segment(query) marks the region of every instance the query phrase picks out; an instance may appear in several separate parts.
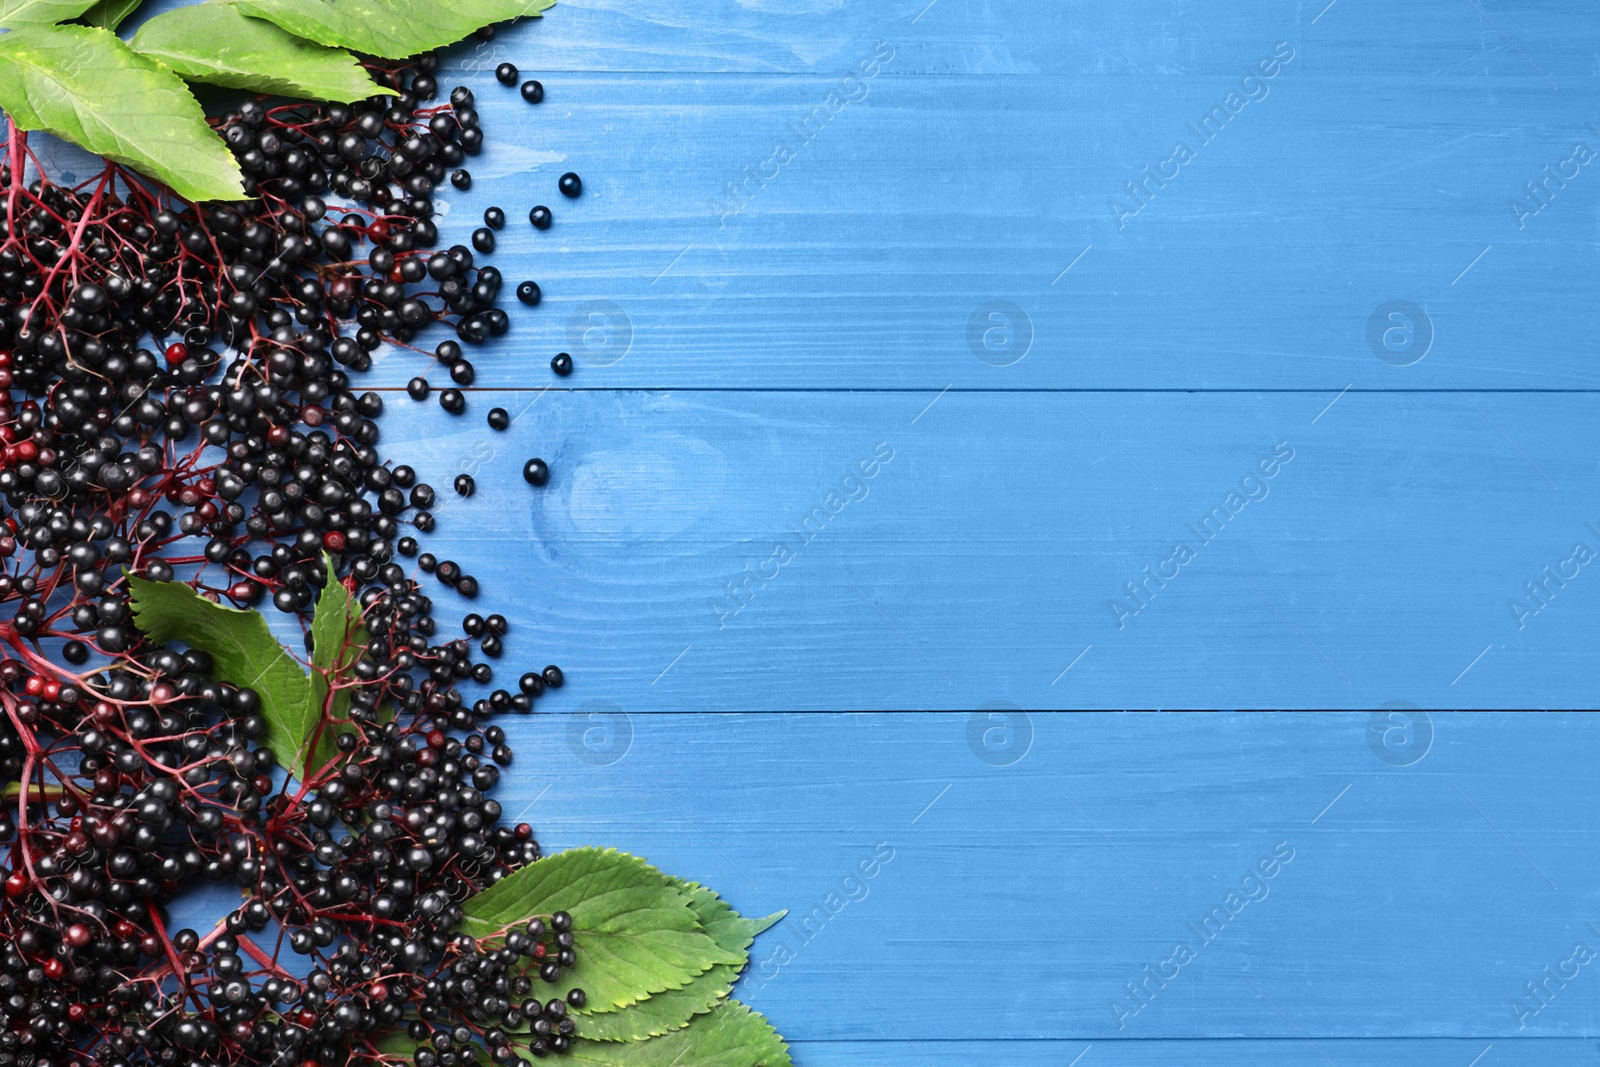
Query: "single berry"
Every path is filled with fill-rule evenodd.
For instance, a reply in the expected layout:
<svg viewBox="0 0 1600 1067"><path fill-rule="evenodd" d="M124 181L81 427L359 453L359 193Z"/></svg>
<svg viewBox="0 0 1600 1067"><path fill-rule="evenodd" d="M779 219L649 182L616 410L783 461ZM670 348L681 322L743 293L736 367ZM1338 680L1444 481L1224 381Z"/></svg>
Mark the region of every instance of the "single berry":
<svg viewBox="0 0 1600 1067"><path fill-rule="evenodd" d="M523 476L526 482L535 486L543 486L549 479L549 470L547 465L542 459L534 458L527 461L523 469Z"/></svg>
<svg viewBox="0 0 1600 1067"><path fill-rule="evenodd" d="M451 185L456 189L464 191L470 188L472 184L472 176L469 171L462 169L457 169L451 172L450 177Z"/></svg>
<svg viewBox="0 0 1600 1067"><path fill-rule="evenodd" d="M496 206L491 206L485 210L483 218L486 225L495 230L503 229L506 221L504 211Z"/></svg>
<svg viewBox="0 0 1600 1067"><path fill-rule="evenodd" d="M496 67L495 74L496 80L501 84L509 87L516 84L519 74L517 67L509 62L503 62Z"/></svg>
<svg viewBox="0 0 1600 1067"><path fill-rule="evenodd" d="M573 361L571 355L563 352L556 355L551 362L552 370L558 375L564 377L570 375L573 369Z"/></svg>
<svg viewBox="0 0 1600 1067"><path fill-rule="evenodd" d="M490 410L487 417L487 421L490 428L497 431L504 431L510 426L510 416L505 408L495 407Z"/></svg>
<svg viewBox="0 0 1600 1067"><path fill-rule="evenodd" d="M452 379L457 385L468 386L474 383L475 377L474 367L469 361L462 359L452 364L449 372Z"/></svg>
<svg viewBox="0 0 1600 1067"><path fill-rule="evenodd" d="M440 392L440 406L448 413L452 415L462 414L466 408L465 398L459 389L447 388Z"/></svg>
<svg viewBox="0 0 1600 1067"><path fill-rule="evenodd" d="M475 489L475 480L469 475L464 473L457 476L454 481L454 488L456 493L463 498L467 498L473 496Z"/></svg>
<svg viewBox="0 0 1600 1067"><path fill-rule="evenodd" d="M430 393L430 385L426 378L417 375L409 381L406 388L408 395L414 400L421 401L427 399Z"/></svg>
<svg viewBox="0 0 1600 1067"><path fill-rule="evenodd" d="M564 681L564 675L558 666L548 665L542 673L543 680L548 687L553 689L561 687ZM552 927L560 932L570 929L570 916L566 916L565 921L566 925L561 925L561 921L565 913L557 912L552 920Z"/></svg>
<svg viewBox="0 0 1600 1067"><path fill-rule="evenodd" d="M530 80L522 83L520 90L523 99L530 104L537 104L543 101L544 91L542 84L536 80Z"/></svg>
<svg viewBox="0 0 1600 1067"><path fill-rule="evenodd" d="M518 300L526 305L535 306L539 304L543 294L538 284L530 280L520 283L517 288L516 293Z"/></svg>
<svg viewBox="0 0 1600 1067"><path fill-rule="evenodd" d="M496 242L494 231L486 227L475 229L471 237L472 244L475 250L484 254L489 254L495 252Z"/></svg>
<svg viewBox="0 0 1600 1067"><path fill-rule="evenodd" d="M552 224L553 218L550 208L540 205L532 208L529 214L530 223L538 230L548 230Z"/></svg>
<svg viewBox="0 0 1600 1067"><path fill-rule="evenodd" d="M580 178L575 172L567 172L560 177L558 185L561 193L569 198L577 198L582 192L582 183Z"/></svg>

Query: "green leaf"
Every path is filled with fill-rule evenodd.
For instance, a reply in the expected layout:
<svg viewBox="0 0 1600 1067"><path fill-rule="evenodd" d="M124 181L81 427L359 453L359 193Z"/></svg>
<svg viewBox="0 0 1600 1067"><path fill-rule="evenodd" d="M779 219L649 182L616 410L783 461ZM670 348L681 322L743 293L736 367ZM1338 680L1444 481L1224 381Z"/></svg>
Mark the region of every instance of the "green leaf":
<svg viewBox="0 0 1600 1067"><path fill-rule="evenodd" d="M319 100L352 101L383 92L349 52L308 42L267 21L247 16L232 4L212 2L182 6L144 22L129 44L136 51L153 57L184 78L234 88Z"/></svg>
<svg viewBox="0 0 1600 1067"><path fill-rule="evenodd" d="M291 33L323 45L341 47L389 59L399 59L457 42L485 25L521 17L536 16L555 4L553 0L338 0L232 0L243 12L272 22Z"/></svg>
<svg viewBox="0 0 1600 1067"><path fill-rule="evenodd" d="M662 1035L686 1027L694 1016L711 1010L729 994L748 957L748 950L756 934L782 918L783 912L758 920L743 918L714 892L697 884L677 879L669 879L678 888L689 895L691 906L704 929L723 949L739 954L740 963L715 965L681 989L659 992L621 1011L606 1005L591 1005L575 1012L581 1019L579 1033L588 1040L634 1041Z"/></svg>
<svg viewBox="0 0 1600 1067"><path fill-rule="evenodd" d="M573 988L583 988L591 1002L625 1008L652 994L683 987L716 964L743 964L745 954L724 949L702 928L689 895L673 885L664 874L637 857L607 849L585 848L566 851L523 867L465 902L462 930L482 938L529 918L566 910L572 916L579 961L555 985L541 985L541 996L563 996Z"/></svg>
<svg viewBox="0 0 1600 1067"><path fill-rule="evenodd" d="M326 709L330 720L346 720L351 702L349 688L337 688L330 703L327 698L331 685L343 679L369 640L360 609L338 577L331 557L324 552L325 585L315 607L311 626L312 644L312 667L308 697L307 720L313 730ZM323 729L316 751L306 757L303 778L313 775L337 756L336 740L338 733L350 731L351 726L330 722Z"/></svg>
<svg viewBox="0 0 1600 1067"><path fill-rule="evenodd" d="M267 727L265 743L285 768L299 768L301 753L317 720L306 721L311 681L299 664L274 638L259 612L233 610L205 599L188 586L178 582L155 582L129 575L131 602L135 623L154 645L177 641L211 655L215 662L215 677L232 685L252 687L260 696Z"/></svg>
<svg viewBox="0 0 1600 1067"><path fill-rule="evenodd" d="M244 200L239 167L219 137L207 125L203 111L181 79L150 58L135 53L107 30L87 26L62 25L14 30L0 37L0 106L20 129L47 131L161 181L189 200Z"/></svg>
<svg viewBox="0 0 1600 1067"><path fill-rule="evenodd" d="M567 1057L572 1063L586 1067L792 1067L786 1044L764 1017L737 1001L728 1001L708 1014L697 1016L688 1027L647 1040L624 1043L583 1039L585 1023L580 1023L578 1034Z"/></svg>
<svg viewBox="0 0 1600 1067"><path fill-rule="evenodd" d="M81 21L90 26L115 31L126 18L138 8L141 0L99 0L83 14Z"/></svg>
<svg viewBox="0 0 1600 1067"><path fill-rule="evenodd" d="M0 0L0 27L10 28L34 25L48 25L79 16L93 4L95 0Z"/></svg>

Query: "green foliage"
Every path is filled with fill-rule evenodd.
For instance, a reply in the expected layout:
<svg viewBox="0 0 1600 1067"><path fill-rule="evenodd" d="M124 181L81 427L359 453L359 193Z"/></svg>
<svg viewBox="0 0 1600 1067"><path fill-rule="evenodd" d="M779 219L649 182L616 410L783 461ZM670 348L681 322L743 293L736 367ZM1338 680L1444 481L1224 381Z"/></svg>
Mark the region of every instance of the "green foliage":
<svg viewBox="0 0 1600 1067"><path fill-rule="evenodd" d="M569 850L516 871L466 902L463 929L476 936L488 936L530 917L566 911L572 915L574 933L581 944L578 961L550 991L560 996L574 988L583 988L593 1003L626 1008L648 995L682 987L718 963L743 964L745 954L722 948L703 928L692 907L690 897L655 868L635 857L607 849L588 848Z"/></svg>
<svg viewBox="0 0 1600 1067"><path fill-rule="evenodd" d="M697 1016L690 1025L659 1037L623 1043L584 1039L582 1023L569 1059L586 1067L697 1067L792 1067L786 1044L764 1017L736 1001L728 1001L707 1014Z"/></svg>
<svg viewBox="0 0 1600 1067"><path fill-rule="evenodd" d="M94 0L0 0L0 27L15 28L33 25L48 25L79 16L92 6Z"/></svg>
<svg viewBox="0 0 1600 1067"><path fill-rule="evenodd" d="M347 690L329 702L330 681L344 680L367 639L358 607L334 572L331 559L324 555L328 583L317 602L312 625L314 670L308 674L297 660L275 640L259 612L228 608L206 599L182 582L154 582L135 576L128 577L134 621L151 643L159 645L175 641L210 654L215 662L214 677L229 684L253 688L260 695L267 731L264 742L283 766L304 780L335 758L336 727L327 718L343 718L350 707Z"/></svg>
<svg viewBox="0 0 1600 1067"><path fill-rule="evenodd" d="M207 600L182 582L153 582L132 575L129 579L134 622L152 643L160 645L175 641L210 654L215 662L214 677L233 685L250 687L259 694L268 729L264 743L285 767L299 767L301 750L310 732L306 720L310 702L310 680L297 661L275 640L259 612L234 610Z"/></svg>
<svg viewBox="0 0 1600 1067"><path fill-rule="evenodd" d="M115 31L126 18L139 6L140 0L100 0L82 14L81 21L88 25L108 30Z"/></svg>
<svg viewBox="0 0 1600 1067"><path fill-rule="evenodd" d="M134 50L155 59L183 78L229 87L304 98L344 101L359 100L382 91L349 52L311 43L265 20L248 17L233 4L213 2L184 6L145 21L129 44Z"/></svg>
<svg viewBox="0 0 1600 1067"><path fill-rule="evenodd" d="M112 33L138 6L140 0L0 0L0 28L13 28L0 37L0 108L20 130L44 130L164 183L180 195L194 201L244 199L242 175L230 152L212 130L183 80L315 100L353 101L382 92L348 50L395 60L453 43L488 24L542 14L556 0L235 0L210 0L164 13L143 25L128 46Z"/></svg>
<svg viewBox="0 0 1600 1067"><path fill-rule="evenodd" d="M134 52L109 31L87 26L55 25L17 29L0 37L0 107L21 130L47 130L94 152L161 179L182 196L195 200L242 200L241 171L227 148L208 126L202 110L182 80L154 60Z"/></svg>
<svg viewBox="0 0 1600 1067"><path fill-rule="evenodd" d="M556 0L451 0L443 3L425 0L233 0L246 13L270 21L288 31L323 45L340 47L396 60L458 41L484 25L520 17L538 16Z"/></svg>
<svg viewBox="0 0 1600 1067"><path fill-rule="evenodd" d="M689 895L691 907L706 933L723 949L739 954L740 964L718 963L680 989L659 992L640 1000L625 1011L592 1002L575 1013L581 1020L581 1033L585 1039L607 1041L636 1041L665 1034L688 1026L694 1016L713 1010L730 992L747 958L747 952L755 936L783 917L781 912L761 920L743 918L711 890L693 883L671 878L672 883Z"/></svg>

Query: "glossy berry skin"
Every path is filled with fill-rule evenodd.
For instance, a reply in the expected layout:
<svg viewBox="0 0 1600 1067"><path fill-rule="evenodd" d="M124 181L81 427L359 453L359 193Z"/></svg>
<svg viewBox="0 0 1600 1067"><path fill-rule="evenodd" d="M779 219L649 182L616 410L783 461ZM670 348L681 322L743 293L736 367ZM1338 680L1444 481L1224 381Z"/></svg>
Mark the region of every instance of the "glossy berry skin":
<svg viewBox="0 0 1600 1067"><path fill-rule="evenodd" d="M541 103L544 97L544 90L542 84L536 80L530 80L522 83L520 90L522 98L531 105Z"/></svg>
<svg viewBox="0 0 1600 1067"><path fill-rule="evenodd" d="M538 230L547 230L552 226L553 216L549 208L539 204L530 210L529 217L530 223Z"/></svg>
<svg viewBox="0 0 1600 1067"><path fill-rule="evenodd" d="M530 280L520 283L517 288L516 293L518 300L527 306L535 306L539 304L542 298L542 293L538 284Z"/></svg>
<svg viewBox="0 0 1600 1067"><path fill-rule="evenodd" d="M529 485L542 486L546 484L549 478L549 469L546 463L540 458L534 458L527 461L523 469L523 478Z"/></svg>
<svg viewBox="0 0 1600 1067"><path fill-rule="evenodd" d="M465 411L466 405L464 396L459 389L448 388L440 392L440 407L451 415L460 415Z"/></svg>
<svg viewBox="0 0 1600 1067"><path fill-rule="evenodd" d="M430 394L430 386L426 378L418 376L411 379L408 383L406 389L411 399L419 401L425 400Z"/></svg>
<svg viewBox="0 0 1600 1067"><path fill-rule="evenodd" d="M487 254L494 252L496 245L496 238L493 230L487 227L475 229L471 238L474 249L480 253Z"/></svg>
<svg viewBox="0 0 1600 1067"><path fill-rule="evenodd" d="M554 689L561 687L564 681L564 675L558 666L548 665L541 674L547 687ZM570 915L566 920L567 925L563 926L553 920L552 926L559 931L570 930ZM554 920L559 920L565 913L557 912Z"/></svg>
<svg viewBox="0 0 1600 1067"><path fill-rule="evenodd" d="M503 229L506 221L504 210L496 206L491 206L485 210L483 217L485 224L494 230Z"/></svg>
<svg viewBox="0 0 1600 1067"><path fill-rule="evenodd" d="M469 498L475 494L475 480L469 475L464 473L457 476L454 481L454 488L456 493L463 498Z"/></svg>
<svg viewBox="0 0 1600 1067"><path fill-rule="evenodd" d="M472 176L469 171L462 169L456 169L450 175L450 181L452 186L457 189L464 191L470 188L472 184Z"/></svg>
<svg viewBox="0 0 1600 1067"><path fill-rule="evenodd" d="M452 364L450 368L450 376L457 385L467 386L473 384L475 377L475 371L473 366L469 361L462 359Z"/></svg>
<svg viewBox="0 0 1600 1067"><path fill-rule="evenodd" d="M510 422L510 415L505 408L496 407L490 410L487 417L487 422L490 428L496 431L503 431L509 428Z"/></svg>
<svg viewBox="0 0 1600 1067"><path fill-rule="evenodd" d="M562 352L552 358L551 365L553 371L558 375L564 377L571 374L574 366L570 354Z"/></svg>
<svg viewBox="0 0 1600 1067"><path fill-rule="evenodd" d="M579 175L573 172L567 172L560 177L558 184L560 192L568 198L576 198L582 193L582 183Z"/></svg>
<svg viewBox="0 0 1600 1067"><path fill-rule="evenodd" d="M496 67L495 74L496 79L500 84L508 87L516 84L520 73L514 64L507 62L503 62Z"/></svg>

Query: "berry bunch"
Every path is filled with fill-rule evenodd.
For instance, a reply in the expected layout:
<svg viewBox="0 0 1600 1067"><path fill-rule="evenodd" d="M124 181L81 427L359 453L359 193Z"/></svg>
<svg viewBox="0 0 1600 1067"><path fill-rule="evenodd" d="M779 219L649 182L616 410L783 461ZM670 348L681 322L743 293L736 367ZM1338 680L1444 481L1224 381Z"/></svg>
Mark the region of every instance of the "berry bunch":
<svg viewBox="0 0 1600 1067"><path fill-rule="evenodd" d="M382 1034L409 1033L418 1067L514 1062L509 1033L536 1056L568 1049L581 990L541 1004L534 989L576 962L569 917L557 911L484 947L456 932L463 900L541 855L528 824L505 825L490 792L513 757L493 714L529 710L538 694L564 680L553 665L470 703L457 684L492 681L491 659L501 655L506 620L467 614L461 638L440 637L432 599L401 560L468 600L479 585L454 562L421 551L435 490L377 452L382 399L351 384L381 342L406 346L433 322L456 330L434 350L457 384L473 379L463 349L507 332L498 272L461 245L439 250L431 193L443 180L470 185L462 163L484 143L471 92L459 87L437 106L436 60L430 55L373 71L389 93L353 105L246 103L217 122L255 199L231 205L184 205L112 165L75 189L50 183L15 127L0 178L0 773L6 782L0 840L10 844L0 899L0 1067L340 1064L383 1056ZM256 690L221 679L207 654L149 647L133 624L128 576L187 583L214 600L308 616L329 576L326 558L361 607L363 640L352 644L348 709L336 724L338 757L288 785L264 739L267 710ZM170 930L167 905L195 877L236 885L243 900L214 931ZM446 411L465 406L459 390L444 390Z"/></svg>

